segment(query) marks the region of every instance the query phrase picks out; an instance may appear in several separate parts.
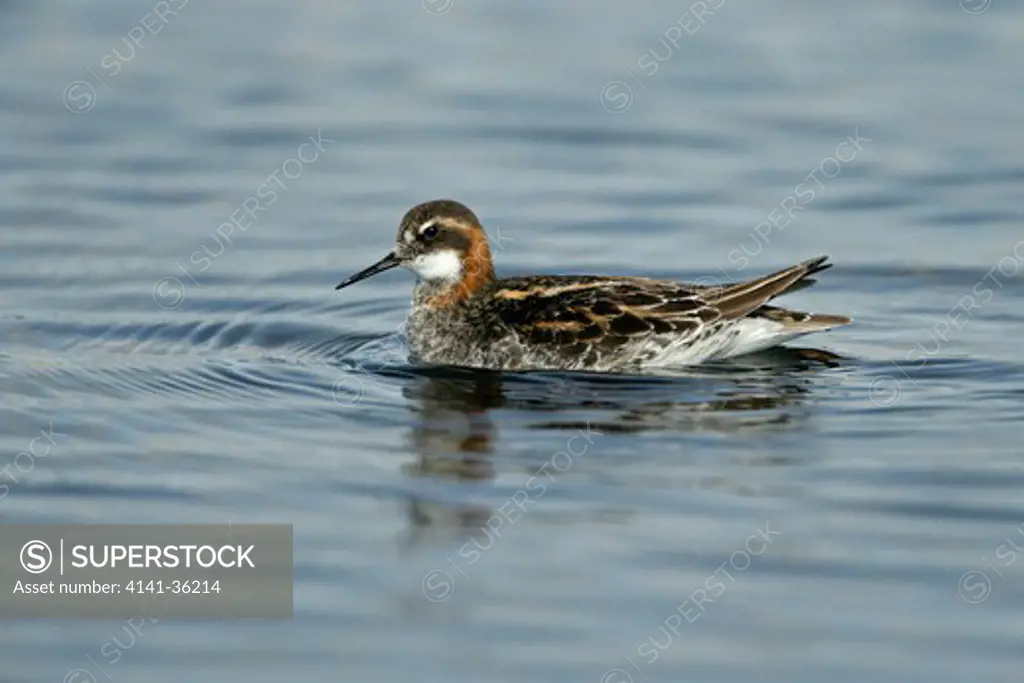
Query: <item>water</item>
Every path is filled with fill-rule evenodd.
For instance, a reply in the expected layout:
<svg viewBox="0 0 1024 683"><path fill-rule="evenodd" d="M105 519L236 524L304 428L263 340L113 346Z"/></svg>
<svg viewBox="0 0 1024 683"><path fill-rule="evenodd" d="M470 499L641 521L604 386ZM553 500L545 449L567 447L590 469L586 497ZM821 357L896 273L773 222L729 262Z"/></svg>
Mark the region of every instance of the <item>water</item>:
<svg viewBox="0 0 1024 683"><path fill-rule="evenodd" d="M1023 9L1003 0L831 3L615 3L359 3L183 2L31 3L0 1L0 218L4 247L0 255L0 466L11 465L43 430L54 434L7 474L2 522L287 522L295 525L295 621L156 623L133 636L120 621L30 621L8 624L0 649L4 681L416 680L421 681L1019 681L1024 574L1024 512L1019 431L1024 380L1019 343L1024 297L1020 134ZM495 238L499 272L623 273L710 280L753 276L826 252L838 265L788 302L799 308L852 315L856 325L802 343L838 355L793 352L661 378L489 374L413 367L399 335L412 278L396 271L335 294L334 283L388 251L400 215L414 202L449 195L476 208Z"/></svg>

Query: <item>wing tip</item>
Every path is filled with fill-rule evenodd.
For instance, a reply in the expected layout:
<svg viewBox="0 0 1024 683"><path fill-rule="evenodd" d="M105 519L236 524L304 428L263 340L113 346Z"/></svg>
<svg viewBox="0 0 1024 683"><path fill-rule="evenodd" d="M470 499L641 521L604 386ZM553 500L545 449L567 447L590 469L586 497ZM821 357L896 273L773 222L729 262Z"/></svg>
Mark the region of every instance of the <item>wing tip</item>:
<svg viewBox="0 0 1024 683"><path fill-rule="evenodd" d="M799 264L805 271L804 277L826 270L832 267L834 264L829 262L829 255L820 255L820 256L805 260Z"/></svg>
<svg viewBox="0 0 1024 683"><path fill-rule="evenodd" d="M723 289L714 300L708 301L722 312L723 317L737 319L747 316L779 296L804 289L815 282L810 276L830 268L833 264L829 263L827 254L807 259L787 268L753 280L737 284Z"/></svg>

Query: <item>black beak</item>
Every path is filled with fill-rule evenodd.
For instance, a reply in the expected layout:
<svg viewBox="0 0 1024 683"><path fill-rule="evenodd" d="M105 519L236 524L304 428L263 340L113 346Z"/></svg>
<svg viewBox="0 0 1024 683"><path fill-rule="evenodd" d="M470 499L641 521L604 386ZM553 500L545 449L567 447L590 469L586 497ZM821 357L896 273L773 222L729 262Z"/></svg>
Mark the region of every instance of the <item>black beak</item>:
<svg viewBox="0 0 1024 683"><path fill-rule="evenodd" d="M393 251L374 264L366 268L347 278L337 285L335 289L339 290L357 282L399 266L401 262Z"/></svg>

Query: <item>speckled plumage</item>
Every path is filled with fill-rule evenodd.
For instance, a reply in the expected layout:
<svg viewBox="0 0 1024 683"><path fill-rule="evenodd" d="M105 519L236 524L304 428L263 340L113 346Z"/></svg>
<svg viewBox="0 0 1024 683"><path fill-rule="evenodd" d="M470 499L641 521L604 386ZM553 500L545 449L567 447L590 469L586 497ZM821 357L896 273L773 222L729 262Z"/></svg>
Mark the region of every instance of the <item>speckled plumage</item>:
<svg viewBox="0 0 1024 683"><path fill-rule="evenodd" d="M831 267L822 256L755 280L723 286L701 286L647 278L570 275L495 278L484 230L472 210L448 199L414 206L401 221L395 252L338 285L338 289L381 271L401 264L421 274L405 330L413 354L425 362L508 370L551 369L565 370L624 371L646 367L689 365L764 349L808 333L850 323L845 316L803 313L766 305L774 297L812 285L809 276Z"/></svg>

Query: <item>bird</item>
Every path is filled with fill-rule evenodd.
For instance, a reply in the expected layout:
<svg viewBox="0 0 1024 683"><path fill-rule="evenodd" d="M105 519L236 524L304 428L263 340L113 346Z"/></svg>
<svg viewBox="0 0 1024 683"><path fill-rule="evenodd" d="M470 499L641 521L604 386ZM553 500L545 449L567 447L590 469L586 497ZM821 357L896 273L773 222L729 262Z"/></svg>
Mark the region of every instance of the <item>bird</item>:
<svg viewBox="0 0 1024 683"><path fill-rule="evenodd" d="M404 331L413 358L429 364L506 371L579 371L621 373L690 366L758 352L810 333L824 331L853 322L843 315L802 312L768 305L777 296L802 290L816 282L810 277L831 267L827 256L820 256L758 278L736 283L704 285L633 276L543 275L497 278L486 232L476 214L464 204L450 199L438 199L412 206L401 219L394 249L375 263L344 279L335 287L336 291L399 266L418 275Z"/></svg>

